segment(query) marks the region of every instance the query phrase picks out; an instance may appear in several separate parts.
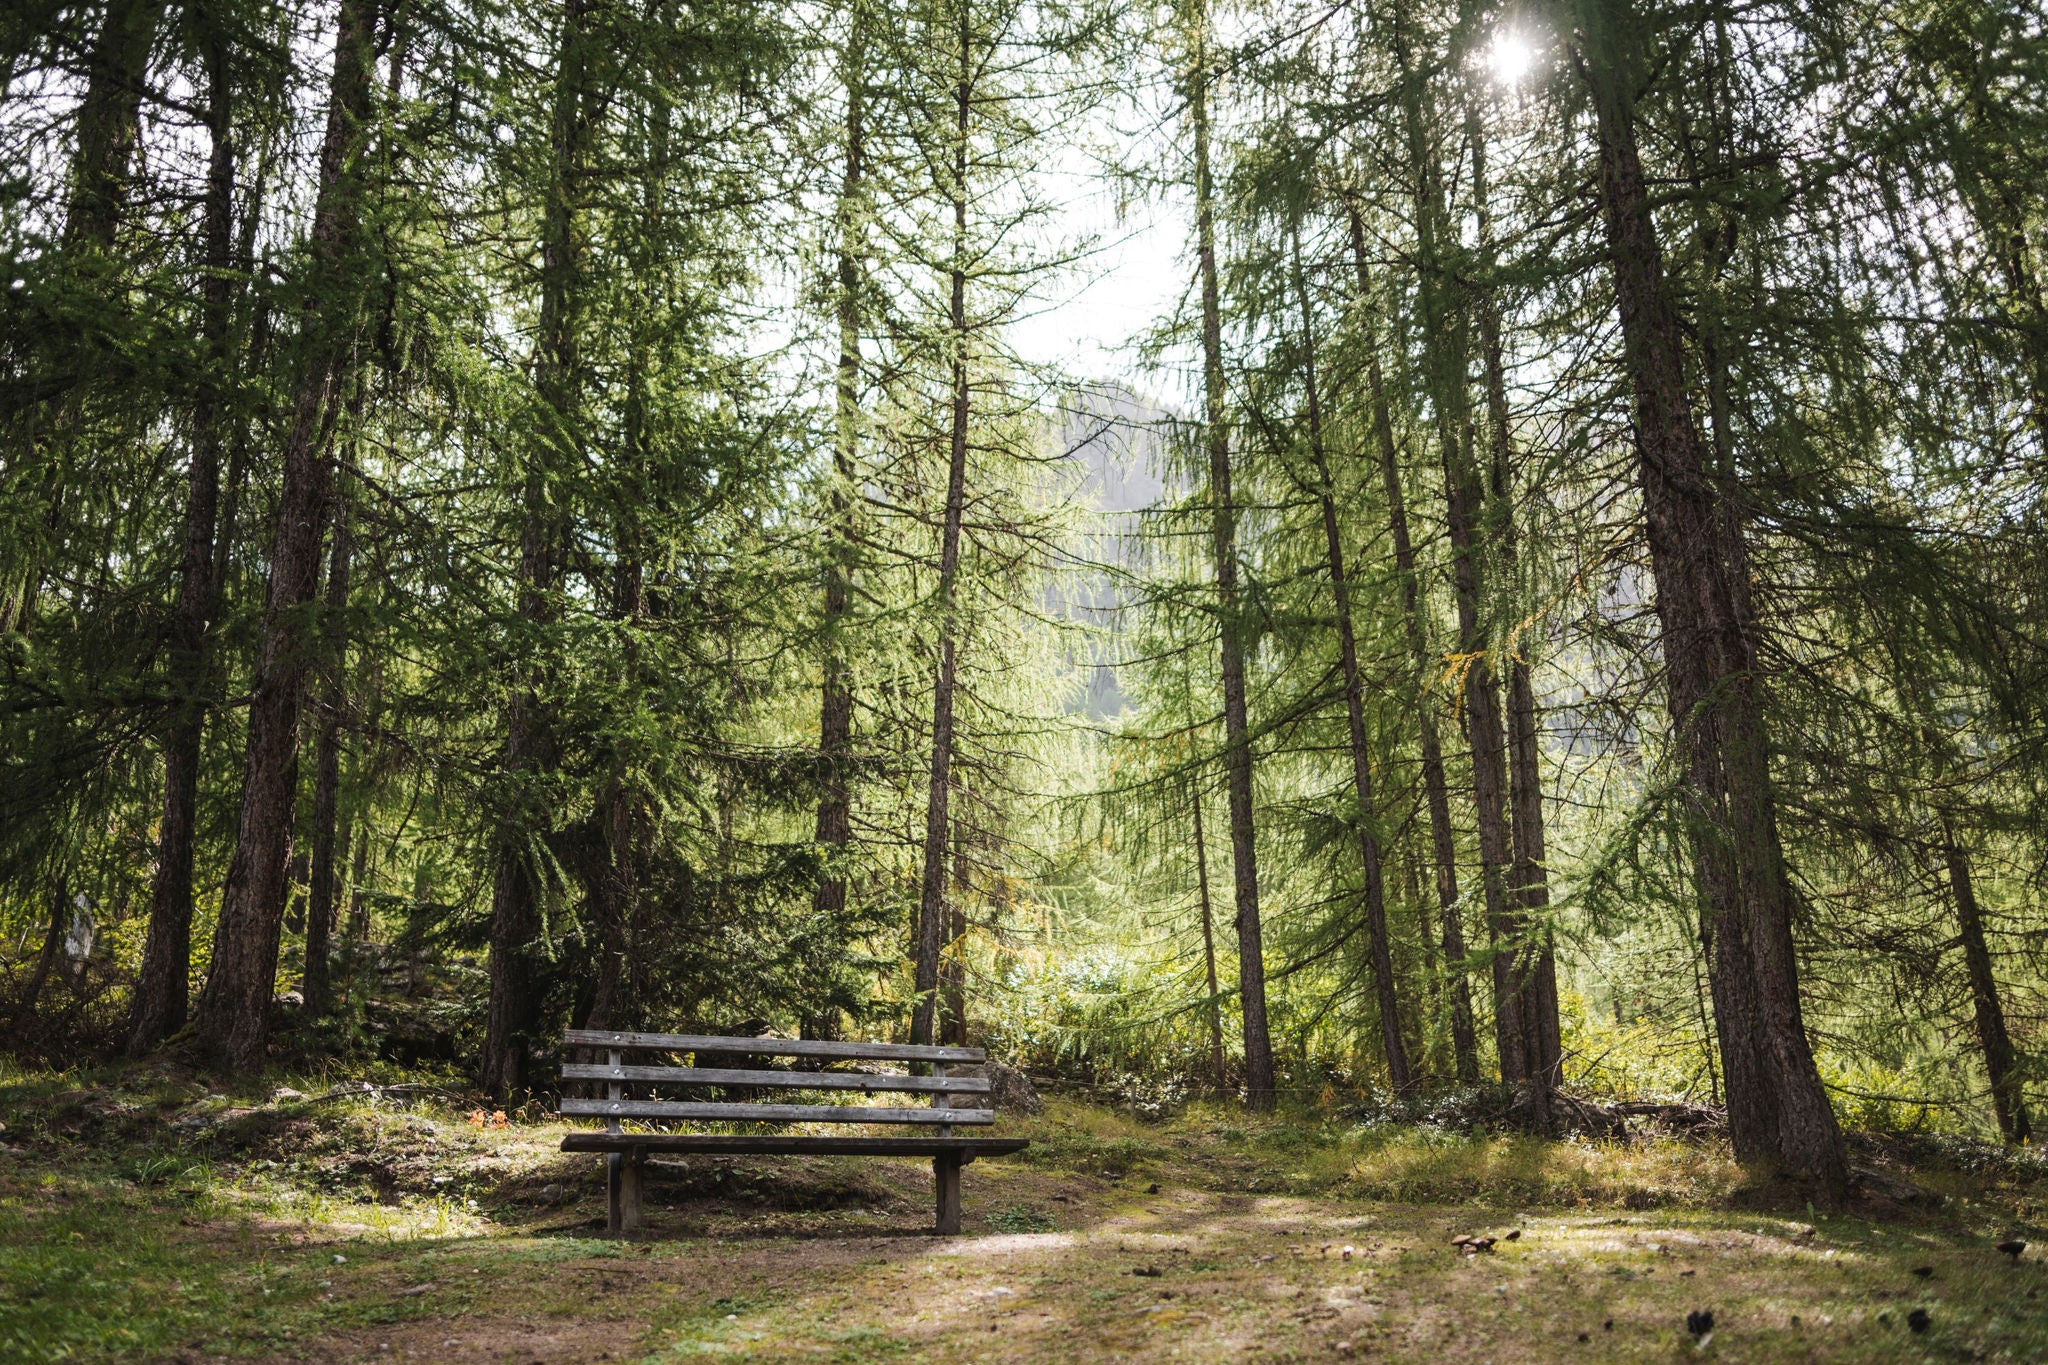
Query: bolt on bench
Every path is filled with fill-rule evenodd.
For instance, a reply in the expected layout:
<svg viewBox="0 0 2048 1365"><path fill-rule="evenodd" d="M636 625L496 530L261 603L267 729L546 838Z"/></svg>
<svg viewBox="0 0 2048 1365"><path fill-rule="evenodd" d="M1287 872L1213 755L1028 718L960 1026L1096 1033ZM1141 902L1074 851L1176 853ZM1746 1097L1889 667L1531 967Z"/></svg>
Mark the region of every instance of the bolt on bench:
<svg viewBox="0 0 2048 1365"><path fill-rule="evenodd" d="M931 1157L936 1187L936 1232L955 1235L961 1231L960 1170L976 1157L1008 1154L1029 1146L1027 1139L952 1136L954 1126L985 1126L995 1121L992 1107L952 1108L966 1096L987 1096L991 1083L983 1076L949 1076L949 1066L982 1064L986 1052L975 1048L573 1030L564 1031L565 1046L606 1050L604 1064L564 1064L563 1080L606 1082L606 1099L562 1098L558 1111L565 1117L602 1117L606 1130L571 1132L562 1141L561 1151L607 1154L608 1230L617 1235L643 1227L642 1194L645 1159L652 1152ZM663 1086L930 1094L932 1108L817 1104L717 1102L622 1098L627 1083ZM932 1075L739 1069L721 1066L626 1065L625 1052L691 1053L694 1061L721 1060L729 1054L928 1064ZM860 1135L635 1133L622 1132L622 1119L791 1124L888 1124L931 1130L928 1135L893 1137Z"/></svg>

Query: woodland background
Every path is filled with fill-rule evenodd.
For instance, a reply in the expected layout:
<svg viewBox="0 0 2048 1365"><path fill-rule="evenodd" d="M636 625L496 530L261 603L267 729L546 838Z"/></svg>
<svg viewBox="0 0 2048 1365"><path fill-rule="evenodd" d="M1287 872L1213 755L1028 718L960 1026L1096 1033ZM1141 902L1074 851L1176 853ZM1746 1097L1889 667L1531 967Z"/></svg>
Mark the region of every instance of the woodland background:
<svg viewBox="0 0 2048 1365"><path fill-rule="evenodd" d="M1213 1087L1259 1108L1315 1096L1405 1113L1476 1103L1561 1131L1573 1097L1673 1097L1725 1108L1736 1155L1841 1184L1841 1124L2027 1137L2047 1014L2043 494L2048 492L2048 38L2038 6L1945 1L1139 4L1053 0L576 0L512 7L481 0L21 0L0 25L0 1028L30 1064L180 1049L232 1070L375 1056L454 1067L506 1101L545 1085L562 1025L969 1039L1027 1067L1159 1105ZM1180 305L1134 325L1135 379L1030 364L1009 338L1104 250L1061 200L1077 157L1110 192L1185 229Z"/></svg>

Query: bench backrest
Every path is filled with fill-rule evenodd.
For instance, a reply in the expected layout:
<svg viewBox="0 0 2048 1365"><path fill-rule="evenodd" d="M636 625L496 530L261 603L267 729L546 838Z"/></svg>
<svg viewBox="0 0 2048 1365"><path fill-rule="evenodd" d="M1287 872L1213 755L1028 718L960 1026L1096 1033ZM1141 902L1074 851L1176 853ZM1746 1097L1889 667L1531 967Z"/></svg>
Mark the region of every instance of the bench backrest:
<svg viewBox="0 0 2048 1365"><path fill-rule="evenodd" d="M991 1083L983 1076L948 1076L949 1066L982 1064L986 1053L977 1048L728 1037L570 1029L564 1035L566 1046L605 1050L606 1062L563 1065L562 1079L606 1083L606 1099L563 1098L559 1111L565 1116L603 1117L614 1132L623 1118L785 1123L909 1124L941 1127L991 1124L996 1116L990 1107L954 1108L955 1097L989 1095ZM932 1108L843 1104L782 1104L622 1098L627 1083L690 1088L717 1087L804 1091L835 1090L929 1094ZM858 1072L767 1070L725 1066L633 1065L624 1060L629 1051L692 1054L692 1061L723 1060L733 1055L922 1063L931 1066L931 1075L877 1074Z"/></svg>

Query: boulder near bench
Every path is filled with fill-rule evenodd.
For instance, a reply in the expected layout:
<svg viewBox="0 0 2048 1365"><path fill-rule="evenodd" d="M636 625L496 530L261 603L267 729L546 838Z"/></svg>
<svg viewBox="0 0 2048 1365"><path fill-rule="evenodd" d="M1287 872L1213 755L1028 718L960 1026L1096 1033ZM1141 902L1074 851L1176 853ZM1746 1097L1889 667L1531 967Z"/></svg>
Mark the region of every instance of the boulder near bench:
<svg viewBox="0 0 2048 1365"><path fill-rule="evenodd" d="M929 1157L933 1164L938 1234L958 1234L961 1227L960 1171L976 1157L1008 1154L1029 1146L1026 1139L954 1136L954 1127L985 1127L995 1119L986 1076L948 1074L949 1068L984 1063L986 1053L976 1048L687 1035L571 1029L563 1037L568 1048L603 1050L606 1062L564 1064L563 1080L605 1083L605 1098L562 1098L559 1111L565 1117L598 1117L607 1121L604 1131L571 1131L560 1150L606 1154L609 1230L617 1235L643 1227L642 1190L646 1158L652 1153L696 1153ZM930 1095L931 1107L624 1098L629 1085L641 1090L663 1087L740 1091L899 1093ZM915 1136L625 1132L622 1120L781 1124L889 1125ZM930 1067L929 1075L881 1074L854 1071L753 1069L728 1064L752 1057L793 1057L819 1061L890 1061ZM627 1052L691 1055L690 1066L626 1064Z"/></svg>

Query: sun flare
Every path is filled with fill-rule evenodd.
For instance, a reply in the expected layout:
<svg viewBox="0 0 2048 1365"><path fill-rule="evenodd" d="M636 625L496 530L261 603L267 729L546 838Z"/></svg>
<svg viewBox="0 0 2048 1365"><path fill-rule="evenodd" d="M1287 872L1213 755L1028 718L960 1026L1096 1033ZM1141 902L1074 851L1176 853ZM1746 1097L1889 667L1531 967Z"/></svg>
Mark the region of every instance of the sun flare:
<svg viewBox="0 0 2048 1365"><path fill-rule="evenodd" d="M1524 35L1504 28L1496 33L1486 60L1495 77L1504 84L1515 85L1534 68L1538 54L1535 47Z"/></svg>

